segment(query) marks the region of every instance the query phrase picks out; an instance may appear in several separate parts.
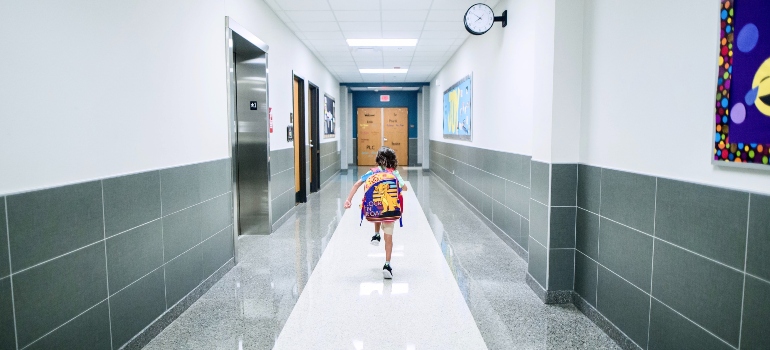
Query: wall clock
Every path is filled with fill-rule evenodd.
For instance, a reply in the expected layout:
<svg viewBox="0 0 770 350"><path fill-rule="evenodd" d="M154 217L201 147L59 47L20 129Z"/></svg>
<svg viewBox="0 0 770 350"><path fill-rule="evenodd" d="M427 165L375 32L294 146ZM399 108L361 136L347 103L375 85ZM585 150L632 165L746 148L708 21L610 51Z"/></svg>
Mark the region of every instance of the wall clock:
<svg viewBox="0 0 770 350"><path fill-rule="evenodd" d="M503 27L507 27L507 10L503 12L502 16L495 16L492 8L485 4L481 3L474 4L466 12L464 19L465 28L470 33L474 35L480 35L484 34L490 30L495 22L500 21Z"/></svg>

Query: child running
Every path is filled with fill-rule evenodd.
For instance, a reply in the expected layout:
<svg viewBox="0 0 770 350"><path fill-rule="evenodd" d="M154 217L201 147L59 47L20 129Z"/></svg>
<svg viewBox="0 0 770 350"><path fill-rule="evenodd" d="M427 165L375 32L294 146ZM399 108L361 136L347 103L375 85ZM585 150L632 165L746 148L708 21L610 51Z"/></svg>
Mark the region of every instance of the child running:
<svg viewBox="0 0 770 350"><path fill-rule="evenodd" d="M380 226L384 232L386 260L383 269L383 277L390 280L393 276L392 269L390 265L391 256L393 244L392 238L394 227L394 221L388 222L375 222L374 227L375 233L371 240L372 245L378 246L381 239L380 232ZM378 152L376 159L380 171L392 173L397 179L402 191L407 191L407 186L396 169L398 163L395 151L390 148L382 146ZM344 205L346 209L351 207L351 200L359 188L368 178L374 174L374 171L370 170L359 179L353 186Z"/></svg>

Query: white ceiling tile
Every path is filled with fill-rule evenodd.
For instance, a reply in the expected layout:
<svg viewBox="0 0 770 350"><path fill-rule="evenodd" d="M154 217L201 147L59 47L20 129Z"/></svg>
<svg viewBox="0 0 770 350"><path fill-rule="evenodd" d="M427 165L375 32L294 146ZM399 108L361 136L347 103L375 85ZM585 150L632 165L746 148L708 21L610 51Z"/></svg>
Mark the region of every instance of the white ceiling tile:
<svg viewBox="0 0 770 350"><path fill-rule="evenodd" d="M339 21L339 27L344 31L380 31L382 27L380 21L362 22L353 22Z"/></svg>
<svg viewBox="0 0 770 350"><path fill-rule="evenodd" d="M405 22L382 22L382 31L420 31L423 29L424 23L423 21L415 21L409 22L403 21Z"/></svg>
<svg viewBox="0 0 770 350"><path fill-rule="evenodd" d="M380 48L382 52L387 53L393 52L400 53L411 53L415 51L415 47L383 47L381 48Z"/></svg>
<svg viewBox="0 0 770 350"><path fill-rule="evenodd" d="M382 38L382 31L350 31L344 30L343 32L344 36L348 39L377 39Z"/></svg>
<svg viewBox="0 0 770 350"><path fill-rule="evenodd" d="M380 11L334 11L334 14L337 20L341 22L349 21L358 22L380 22Z"/></svg>
<svg viewBox="0 0 770 350"><path fill-rule="evenodd" d="M420 39L423 40L436 39L440 38L447 39L456 39L457 37L457 32L453 31L438 31L435 30L431 31L422 31Z"/></svg>
<svg viewBox="0 0 770 350"><path fill-rule="evenodd" d="M396 11L382 10L382 21L404 21L408 22L413 21L424 21L427 16L429 11L425 10L411 11Z"/></svg>
<svg viewBox="0 0 770 350"><path fill-rule="evenodd" d="M447 46L433 46L423 45L419 45L415 48L415 52L446 52L447 50Z"/></svg>
<svg viewBox="0 0 770 350"><path fill-rule="evenodd" d="M288 1L284 0L280 0L275 2L284 10L311 10L315 11L322 10L329 10L331 9L326 1L310 0L294 0Z"/></svg>
<svg viewBox="0 0 770 350"><path fill-rule="evenodd" d="M408 53L410 52L405 53L387 52L388 53L383 53L383 58L388 59L397 59L399 60L410 59L413 57L414 53Z"/></svg>
<svg viewBox="0 0 770 350"><path fill-rule="evenodd" d="M433 4L432 9L451 10L466 10L473 5L477 3L487 3L487 1L481 0L436 0Z"/></svg>
<svg viewBox="0 0 770 350"><path fill-rule="evenodd" d="M305 38L313 40L322 39L336 39L343 40L345 39L341 31L330 31L328 32L299 32L298 35L303 35Z"/></svg>
<svg viewBox="0 0 770 350"><path fill-rule="evenodd" d="M310 40L313 44L313 46L320 47L326 46L329 45L341 46L346 45L345 41L341 39L314 39Z"/></svg>
<svg viewBox="0 0 770 350"><path fill-rule="evenodd" d="M426 22L424 30L428 31L429 30L436 30L440 31L445 30L465 30L465 28L462 19L459 19L455 21L439 22Z"/></svg>
<svg viewBox="0 0 770 350"><path fill-rule="evenodd" d="M336 22L331 22L295 22L296 26L298 27L300 31L307 32L332 31L336 31L341 30Z"/></svg>
<svg viewBox="0 0 770 350"><path fill-rule="evenodd" d="M420 58L424 57L433 58L440 58L445 56L447 52L415 52L413 56L415 58Z"/></svg>
<svg viewBox="0 0 770 350"><path fill-rule="evenodd" d="M332 11L285 11L285 12L293 22L298 23L311 22L315 22L336 21L336 20Z"/></svg>
<svg viewBox="0 0 770 350"><path fill-rule="evenodd" d="M431 4L434 0L382 0L381 5L383 10L397 10L405 12L409 12L411 10L427 10L431 8Z"/></svg>
<svg viewBox="0 0 770 350"><path fill-rule="evenodd" d="M386 67L397 67L408 68L411 63L411 58L407 59L393 59L385 58L384 62L383 60L383 65Z"/></svg>
<svg viewBox="0 0 770 350"><path fill-rule="evenodd" d="M380 0L328 0L328 2L331 6L333 10L380 10ZM313 0L318 1L320 0Z"/></svg>
<svg viewBox="0 0 770 350"><path fill-rule="evenodd" d="M438 10L434 8L428 13L427 21L463 21L467 8L456 10Z"/></svg>
<svg viewBox="0 0 770 350"><path fill-rule="evenodd" d="M383 38L390 39L415 39L420 37L420 31L389 31L383 30L382 34Z"/></svg>

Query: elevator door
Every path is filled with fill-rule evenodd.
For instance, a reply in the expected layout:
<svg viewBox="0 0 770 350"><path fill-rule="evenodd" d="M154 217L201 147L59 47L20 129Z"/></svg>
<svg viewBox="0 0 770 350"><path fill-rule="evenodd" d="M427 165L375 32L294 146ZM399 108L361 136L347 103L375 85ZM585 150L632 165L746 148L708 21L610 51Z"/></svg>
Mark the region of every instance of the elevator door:
<svg viewBox="0 0 770 350"><path fill-rule="evenodd" d="M239 234L270 234L269 167L268 111L267 100L267 54L257 48L234 32L233 42L236 88L236 128L235 167L237 187Z"/></svg>
<svg viewBox="0 0 770 350"><path fill-rule="evenodd" d="M383 146L387 146L395 151L400 165L408 165L408 108L358 108L357 112L358 132L358 165L365 166L372 166L377 165L376 160L377 151Z"/></svg>
<svg viewBox="0 0 770 350"><path fill-rule="evenodd" d="M371 166L376 165L376 155L378 150L382 144L382 108L358 108L357 112L358 130L358 165Z"/></svg>

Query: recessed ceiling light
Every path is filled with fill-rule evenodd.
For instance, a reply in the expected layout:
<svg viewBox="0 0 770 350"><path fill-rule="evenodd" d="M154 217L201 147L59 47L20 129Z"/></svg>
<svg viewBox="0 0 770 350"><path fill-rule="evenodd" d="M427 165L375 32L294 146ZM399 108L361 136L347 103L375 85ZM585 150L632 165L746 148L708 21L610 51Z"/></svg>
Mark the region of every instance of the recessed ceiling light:
<svg viewBox="0 0 770 350"><path fill-rule="evenodd" d="M359 72L363 74L383 74L396 73L403 74L407 73L408 69L359 69Z"/></svg>
<svg viewBox="0 0 770 350"><path fill-rule="evenodd" d="M419 39L347 39L347 43L351 46L367 46L371 47L378 46L416 46Z"/></svg>

